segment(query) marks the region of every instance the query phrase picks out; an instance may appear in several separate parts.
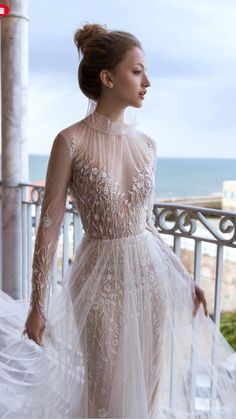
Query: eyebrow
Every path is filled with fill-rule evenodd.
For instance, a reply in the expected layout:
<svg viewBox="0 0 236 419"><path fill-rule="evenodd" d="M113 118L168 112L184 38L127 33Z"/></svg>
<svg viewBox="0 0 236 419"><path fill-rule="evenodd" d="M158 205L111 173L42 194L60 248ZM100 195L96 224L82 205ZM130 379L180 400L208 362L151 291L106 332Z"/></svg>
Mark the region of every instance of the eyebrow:
<svg viewBox="0 0 236 419"><path fill-rule="evenodd" d="M137 63L134 65L138 64L141 65L144 69L144 65L141 63ZM147 71L147 66L146 69Z"/></svg>

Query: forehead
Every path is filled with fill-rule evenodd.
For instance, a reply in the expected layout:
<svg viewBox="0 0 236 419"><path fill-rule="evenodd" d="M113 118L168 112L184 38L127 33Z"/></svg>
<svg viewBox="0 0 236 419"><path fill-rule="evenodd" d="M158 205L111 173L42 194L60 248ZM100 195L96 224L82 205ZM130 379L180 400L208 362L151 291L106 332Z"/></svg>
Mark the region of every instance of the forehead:
<svg viewBox="0 0 236 419"><path fill-rule="evenodd" d="M142 64L146 70L146 64L144 52L139 48L137 47L133 47L133 48L126 52L124 58L120 64L120 65L125 66L132 66L137 64L138 63Z"/></svg>

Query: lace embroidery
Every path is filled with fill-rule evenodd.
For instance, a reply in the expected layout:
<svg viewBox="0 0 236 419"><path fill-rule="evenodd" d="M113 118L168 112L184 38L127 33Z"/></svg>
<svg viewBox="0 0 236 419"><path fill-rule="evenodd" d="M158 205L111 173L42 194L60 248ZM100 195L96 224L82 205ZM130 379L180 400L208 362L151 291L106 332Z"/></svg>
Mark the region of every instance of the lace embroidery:
<svg viewBox="0 0 236 419"><path fill-rule="evenodd" d="M99 418L107 418L107 414L108 414L107 410L105 408L101 408L97 410L99 411L98 412Z"/></svg>
<svg viewBox="0 0 236 419"><path fill-rule="evenodd" d="M52 221L48 214L45 214L44 218L43 216L43 227L45 228L49 227L52 223Z"/></svg>
<svg viewBox="0 0 236 419"><path fill-rule="evenodd" d="M47 318L47 312L50 294L50 280L49 276L53 262L55 251L57 246L55 245L53 240L45 247L41 247L36 250L37 244L34 252L33 267L32 274L33 272L32 284L32 288L30 304L30 309L35 308L45 322Z"/></svg>
<svg viewBox="0 0 236 419"><path fill-rule="evenodd" d="M92 160L90 155L86 154L84 160L78 159L73 162L72 178L69 187L69 192L76 204L78 210L81 215L82 223L87 234L97 238L117 238L134 234L138 234L144 230L146 224L145 209L149 200L153 185L153 152L151 143L147 140L148 147L151 153L151 157L145 166L139 168L136 174L132 179L132 184L127 194L122 192L118 181L107 173L105 169L98 169L92 165ZM57 239L53 238L44 246L39 246L39 239L44 231L50 227L54 227L52 218L49 214L48 208L42 207L42 217L39 226L35 246L32 268L32 290L30 304L31 309L35 307L45 321L46 320L50 293L50 275L59 236L59 232ZM68 143L71 157L75 157L77 152L77 144L75 138L71 137L67 142Z"/></svg>
<svg viewBox="0 0 236 419"><path fill-rule="evenodd" d="M134 234L138 234L145 230L146 216L146 208L153 185L153 161L148 161L146 165L139 168L136 175L132 177L132 185L127 194L121 191L119 182L109 174L108 174L104 168L99 169L93 166L92 160L90 155L86 154L85 159L77 159L74 163L73 168L72 181L69 188L69 192L81 217L82 223L85 231L94 238L117 238Z"/></svg>
<svg viewBox="0 0 236 419"><path fill-rule="evenodd" d="M134 302L137 311L129 319L131 323L136 319L136 315L142 318L141 322L145 322L145 327L152 328L154 340L153 344L159 354L158 359L154 357L150 362L149 368L151 377L156 381L157 370L160 366L163 331L165 327L167 298L165 288L157 276L148 250L144 244L143 249L142 260L138 261L138 273L137 278L131 273L130 277L134 279L127 290L127 283L124 282L122 272L125 261L126 255L125 251L120 253L115 268L112 254L106 261L106 265L102 274L102 278L99 282L99 286L97 288L97 278L91 276L89 262L83 266L82 283L74 285L75 289L71 293L77 295L87 282L87 292L84 298L87 304L90 308L86 326L88 355L87 360L89 393L99 401L100 405L107 406L106 400L109 395L109 390L107 387L107 378L114 370L119 352L119 343L122 339L121 336L127 336L131 326L124 317L124 303L125 293L127 298ZM139 247L143 239L141 235L139 238L132 236L127 239L127 249L131 249L130 251L135 248L133 241L137 244L137 240L140 240ZM130 377L121 373L121 379L128 387ZM106 409L101 407L96 413L99 418L106 414ZM145 312L145 308L150 309L150 305L154 308L150 311ZM90 404L93 405L93 400L90 400ZM128 257L132 257L132 253ZM119 280L114 281L115 278Z"/></svg>
<svg viewBox="0 0 236 419"><path fill-rule="evenodd" d="M48 211L42 208L41 213L42 214L37 233L36 237L35 246L32 265L32 288L29 309L29 313L32 309L36 309L36 310L44 321L46 321L47 317L48 306L50 297L50 275L54 259L58 241L59 233L56 238L54 237L49 241L47 245L43 246L39 246L39 241L42 233L52 225L52 220L49 216Z"/></svg>
<svg viewBox="0 0 236 419"><path fill-rule="evenodd" d="M71 141L69 142L71 155L73 158L76 154L77 150L77 146L75 138L71 138Z"/></svg>
<svg viewBox="0 0 236 419"><path fill-rule="evenodd" d="M163 249L163 253L166 260L166 266L170 266L172 263L172 270L173 268L182 274L180 275L187 280L186 281L190 283L192 297L194 301L196 297L195 284L195 282L192 276L187 270L181 261L167 243L161 238L161 234L158 231L154 225L152 219L151 221L151 217L150 216L147 220L146 225L146 229L156 236L159 242L159 246Z"/></svg>

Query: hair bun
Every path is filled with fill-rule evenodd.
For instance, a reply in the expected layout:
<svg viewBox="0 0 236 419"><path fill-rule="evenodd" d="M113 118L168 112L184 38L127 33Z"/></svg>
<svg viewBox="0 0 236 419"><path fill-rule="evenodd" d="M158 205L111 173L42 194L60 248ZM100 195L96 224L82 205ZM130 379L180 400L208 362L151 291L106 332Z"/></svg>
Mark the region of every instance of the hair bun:
<svg viewBox="0 0 236 419"><path fill-rule="evenodd" d="M89 40L95 36L99 34L103 34L108 32L106 28L106 25L94 24L85 24L82 28L77 30L75 33L74 37L74 41L79 51L80 49L84 55L86 51L86 45Z"/></svg>

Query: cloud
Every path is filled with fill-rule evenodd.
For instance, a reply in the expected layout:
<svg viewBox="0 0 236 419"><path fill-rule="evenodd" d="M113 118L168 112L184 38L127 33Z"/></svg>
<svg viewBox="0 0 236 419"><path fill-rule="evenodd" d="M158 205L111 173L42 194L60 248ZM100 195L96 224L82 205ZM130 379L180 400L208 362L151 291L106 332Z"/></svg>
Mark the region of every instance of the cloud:
<svg viewBox="0 0 236 419"><path fill-rule="evenodd" d="M76 48L73 42L73 34L85 21L104 23L111 29L127 30L136 35L141 41L145 51L149 77L152 83L141 109L135 111L140 121L140 127L155 137L159 145L159 155L209 157L236 157L236 124L235 120L236 72L236 6L234 1L205 0L184 0L180 2L172 0L148 0L137 6L137 2L120 0L114 3L103 0L99 2L71 0L67 5L60 0L50 0L50 2L30 2L30 126L31 150L42 152L42 138L44 152L49 153L49 139L53 137L58 130L83 117L86 112L87 100L79 90L77 80L77 66L79 61ZM40 128L35 130L38 123Z"/></svg>
<svg viewBox="0 0 236 419"><path fill-rule="evenodd" d="M31 75L31 87L29 93L29 152L35 154L49 154L53 140L57 133L65 127L70 125L84 117L86 113L88 101L80 91L78 86L72 78L68 81L64 75L60 73L51 78L51 74L45 75Z"/></svg>

